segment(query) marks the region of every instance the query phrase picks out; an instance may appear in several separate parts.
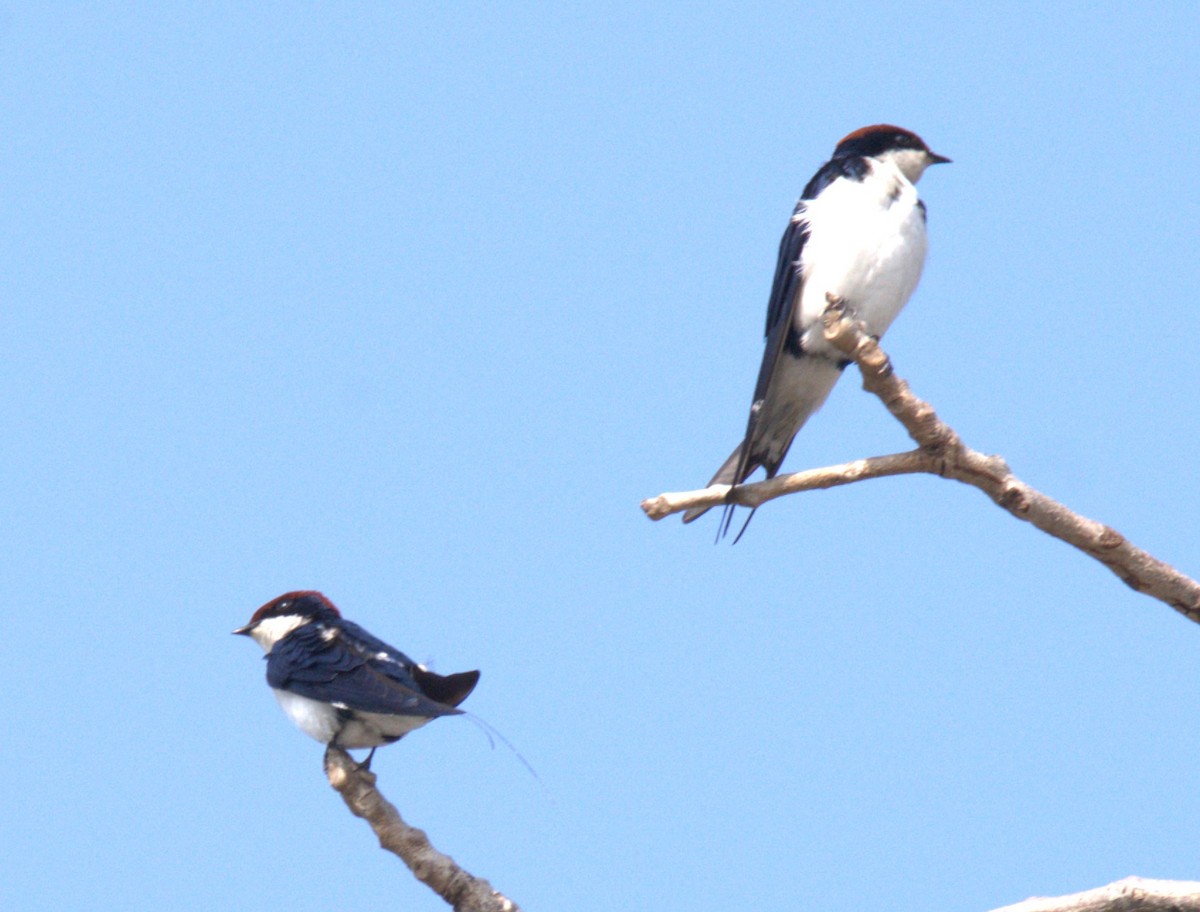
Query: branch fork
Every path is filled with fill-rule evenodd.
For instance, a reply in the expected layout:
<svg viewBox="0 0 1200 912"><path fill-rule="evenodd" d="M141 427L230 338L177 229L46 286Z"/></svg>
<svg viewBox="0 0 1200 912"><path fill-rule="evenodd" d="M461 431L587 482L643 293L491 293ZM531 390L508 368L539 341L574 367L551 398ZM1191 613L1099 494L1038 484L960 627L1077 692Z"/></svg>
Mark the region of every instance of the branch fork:
<svg viewBox="0 0 1200 912"><path fill-rule="evenodd" d="M661 494L642 502L641 507L649 518L656 521L683 510L732 504L754 507L788 494L843 485L874 478L920 473L935 475L970 485L987 494L998 506L1099 561L1133 589L1164 602L1194 622L1200 623L1200 584L1136 546L1112 528L1073 511L1015 477L1003 457L983 454L968 447L954 430L939 418L932 406L915 396L906 382L896 374L886 353L837 299L831 297L823 318L825 339L859 366L865 390L877 396L918 446L911 451L856 460L852 462L794 473L755 483L732 486L717 485L694 491Z"/></svg>

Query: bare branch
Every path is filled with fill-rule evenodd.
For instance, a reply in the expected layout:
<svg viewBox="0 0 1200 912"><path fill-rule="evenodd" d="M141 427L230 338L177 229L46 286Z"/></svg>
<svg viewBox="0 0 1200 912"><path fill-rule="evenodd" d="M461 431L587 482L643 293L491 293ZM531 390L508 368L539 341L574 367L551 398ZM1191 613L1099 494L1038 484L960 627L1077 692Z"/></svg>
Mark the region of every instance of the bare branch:
<svg viewBox="0 0 1200 912"><path fill-rule="evenodd" d="M895 374L888 356L857 322L849 318L835 300L824 314L826 339L859 365L864 388L878 397L919 446L912 452L871 458L734 487L719 485L697 491L664 494L643 501L642 508L653 521L686 509L733 503L752 507L787 494L897 474L930 473L977 487L1012 515L1073 546L1102 563L1130 587L1160 600L1200 624L1200 584L1134 545L1110 527L1080 515L1016 478L1001 457L985 455L966 446L954 430L940 420L932 407L914 395L906 382Z"/></svg>
<svg viewBox="0 0 1200 912"><path fill-rule="evenodd" d="M401 858L417 878L438 894L457 912L520 912L518 905L493 889L489 883L466 872L451 858L433 848L424 832L407 824L397 810L375 787L376 776L360 766L347 752L330 746L325 753L325 771L331 785L341 796L353 814L368 821L379 840L381 847Z"/></svg>
<svg viewBox="0 0 1200 912"><path fill-rule="evenodd" d="M696 491L677 493L666 493L642 502L642 508L652 520L658 520L675 513L697 507L712 507L732 503L743 506L756 507L768 501L788 494L843 485L867 479L902 474L930 472L930 459L918 450L904 453L869 458L834 466L807 470L755 483L736 486L716 485Z"/></svg>
<svg viewBox="0 0 1200 912"><path fill-rule="evenodd" d="M994 912L1200 912L1200 882L1153 880L1130 877L1106 886L1071 895L1052 898L1033 898L992 911Z"/></svg>

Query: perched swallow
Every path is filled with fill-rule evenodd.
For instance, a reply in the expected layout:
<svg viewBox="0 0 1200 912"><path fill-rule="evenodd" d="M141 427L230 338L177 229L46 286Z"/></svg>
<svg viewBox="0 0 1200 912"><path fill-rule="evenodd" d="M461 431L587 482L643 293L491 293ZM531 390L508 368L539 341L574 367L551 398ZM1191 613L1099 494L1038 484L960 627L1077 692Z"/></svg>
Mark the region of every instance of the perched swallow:
<svg viewBox="0 0 1200 912"><path fill-rule="evenodd" d="M880 337L906 303L919 281L926 255L926 210L914 186L929 165L951 161L932 152L916 134L893 125L874 125L857 130L840 141L831 157L807 184L782 237L766 319L766 345L744 438L708 484L739 484L761 466L769 479L776 475L796 433L825 400L848 362L824 340L820 318L830 294L842 300L848 312L866 325L868 333ZM727 533L734 506L727 505L719 534ZM701 507L685 512L683 522L691 522L707 511Z"/></svg>
<svg viewBox="0 0 1200 912"><path fill-rule="evenodd" d="M300 729L319 742L344 749L371 748L394 742L434 718L462 713L456 708L473 690L481 674L477 670L441 677L355 624L342 618L337 608L319 591L299 591L283 594L259 608L247 624L232 633L252 637L265 651L267 681L284 711Z"/></svg>

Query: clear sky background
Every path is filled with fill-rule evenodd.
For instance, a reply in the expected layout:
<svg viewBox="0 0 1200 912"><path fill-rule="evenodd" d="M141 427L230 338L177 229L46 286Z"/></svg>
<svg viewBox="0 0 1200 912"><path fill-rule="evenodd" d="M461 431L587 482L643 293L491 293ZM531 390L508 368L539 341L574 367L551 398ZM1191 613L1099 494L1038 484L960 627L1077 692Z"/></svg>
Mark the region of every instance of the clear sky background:
<svg viewBox="0 0 1200 912"><path fill-rule="evenodd" d="M882 120L912 128L955 163L925 175L931 251L923 283L885 341L900 371L975 448L1003 454L1021 477L1195 576L1200 573L1197 396L1200 13L1185 1L1127 8L1089 4L375 4L12 4L0 17L0 551L4 617L1 904L5 909L444 909L346 810L321 775L321 750L278 711L256 646L228 632L286 589L321 588L352 618L439 671L483 670L468 707L514 741L545 786L465 719L441 720L376 756L381 788L437 845L531 910L787 908L984 910L1029 896L1077 891L1125 876L1200 877L1198 627L963 487L934 478L896 478L778 501L763 509L739 546L713 546L715 521L649 523L637 506L643 497L701 486L740 437L760 357L763 316L779 238L801 188L845 132ZM907 448L907 437L850 372L784 464L794 470Z"/></svg>

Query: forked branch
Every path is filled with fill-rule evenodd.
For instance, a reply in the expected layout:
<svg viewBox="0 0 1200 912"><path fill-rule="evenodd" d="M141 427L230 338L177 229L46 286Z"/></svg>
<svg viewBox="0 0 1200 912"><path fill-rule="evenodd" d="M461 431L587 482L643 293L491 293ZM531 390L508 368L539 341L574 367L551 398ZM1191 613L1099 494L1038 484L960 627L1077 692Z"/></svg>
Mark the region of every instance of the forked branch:
<svg viewBox="0 0 1200 912"><path fill-rule="evenodd" d="M1014 516L1071 545L1099 561L1132 588L1162 601L1200 624L1200 584L1132 544L1112 528L1076 513L1015 477L1002 457L985 455L966 446L955 431L939 419L932 407L914 395L906 382L895 374L887 354L833 299L824 315L824 337L860 367L864 388L878 397L919 446L912 451L795 473L760 482L735 486L717 485L694 491L664 494L643 501L641 507L653 521L693 507L710 507L730 503L753 507L787 494L893 475L920 473L934 474L976 487Z"/></svg>

